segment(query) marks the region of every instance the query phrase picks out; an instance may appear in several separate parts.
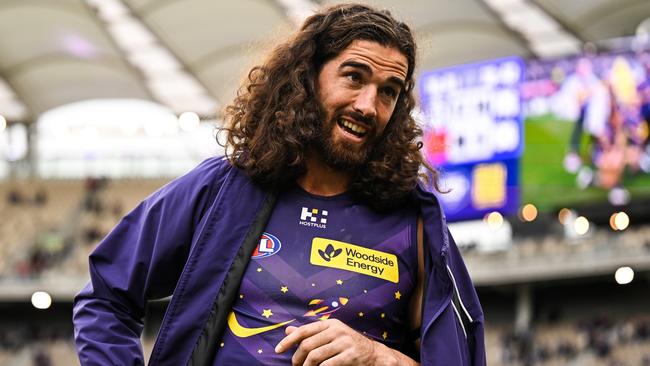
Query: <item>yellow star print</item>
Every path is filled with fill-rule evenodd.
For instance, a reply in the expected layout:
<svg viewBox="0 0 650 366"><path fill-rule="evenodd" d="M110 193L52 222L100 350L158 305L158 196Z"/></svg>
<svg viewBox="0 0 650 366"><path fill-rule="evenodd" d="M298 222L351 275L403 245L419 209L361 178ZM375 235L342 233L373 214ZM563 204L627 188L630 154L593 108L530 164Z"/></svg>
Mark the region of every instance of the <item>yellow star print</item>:
<svg viewBox="0 0 650 366"><path fill-rule="evenodd" d="M288 287L286 286L282 286L281 288L281 292L284 293L286 293L288 291Z"/></svg>
<svg viewBox="0 0 650 366"><path fill-rule="evenodd" d="M272 313L271 309L263 309L262 317L263 316L267 318L267 319L274 314Z"/></svg>
<svg viewBox="0 0 650 366"><path fill-rule="evenodd" d="M343 283L344 282L340 279L336 280L336 282L338 285L342 285Z"/></svg>
<svg viewBox="0 0 650 366"><path fill-rule="evenodd" d="M385 318L385 313L381 313L380 317L381 315L381 318Z"/></svg>
<svg viewBox="0 0 650 366"><path fill-rule="evenodd" d="M382 335L382 336L384 340L387 339L388 335L388 334L385 330Z"/></svg>
<svg viewBox="0 0 650 366"><path fill-rule="evenodd" d="M401 299L401 294L398 290L396 293L395 291L395 297L397 300Z"/></svg>
<svg viewBox="0 0 650 366"><path fill-rule="evenodd" d="M257 353L258 351L258 354L261 354L263 352L262 349L258 349Z"/></svg>
<svg viewBox="0 0 650 366"><path fill-rule="evenodd" d="M260 267L261 268L257 268L257 272L262 272L262 268Z"/></svg>
<svg viewBox="0 0 650 366"><path fill-rule="evenodd" d="M358 315L359 317L363 317L364 315L364 313L363 312L359 312Z"/></svg>

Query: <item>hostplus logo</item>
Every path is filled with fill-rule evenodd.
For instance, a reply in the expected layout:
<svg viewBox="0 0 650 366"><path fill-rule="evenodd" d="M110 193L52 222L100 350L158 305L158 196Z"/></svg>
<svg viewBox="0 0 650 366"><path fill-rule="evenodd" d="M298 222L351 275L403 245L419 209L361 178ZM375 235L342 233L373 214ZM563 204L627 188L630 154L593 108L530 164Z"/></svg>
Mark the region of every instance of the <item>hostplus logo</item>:
<svg viewBox="0 0 650 366"><path fill-rule="evenodd" d="M306 207L302 207L299 224L303 226L320 228L321 229L326 229L327 223L328 211L326 210L319 211L319 209L315 208L310 209Z"/></svg>

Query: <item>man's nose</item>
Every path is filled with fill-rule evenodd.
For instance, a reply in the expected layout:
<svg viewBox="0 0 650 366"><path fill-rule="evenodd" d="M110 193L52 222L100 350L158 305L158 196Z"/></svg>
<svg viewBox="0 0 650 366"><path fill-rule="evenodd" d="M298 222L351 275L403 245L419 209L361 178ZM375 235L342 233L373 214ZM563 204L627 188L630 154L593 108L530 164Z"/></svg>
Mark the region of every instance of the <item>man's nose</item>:
<svg viewBox="0 0 650 366"><path fill-rule="evenodd" d="M361 114L365 117L370 118L376 118L376 105L377 93L376 88L370 87L372 86L367 86L359 91L359 93L356 98L353 105L354 110Z"/></svg>

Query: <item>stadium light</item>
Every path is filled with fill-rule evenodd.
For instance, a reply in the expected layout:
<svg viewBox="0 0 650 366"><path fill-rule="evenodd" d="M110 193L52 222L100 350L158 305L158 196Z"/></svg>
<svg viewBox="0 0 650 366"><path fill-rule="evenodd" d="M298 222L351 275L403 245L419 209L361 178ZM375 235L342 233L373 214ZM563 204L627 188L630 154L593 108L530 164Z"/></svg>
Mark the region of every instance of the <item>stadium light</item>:
<svg viewBox="0 0 650 366"><path fill-rule="evenodd" d="M615 273L615 279L618 284L621 285L627 284L631 282L634 278L634 272L632 268L625 266L617 269Z"/></svg>
<svg viewBox="0 0 650 366"><path fill-rule="evenodd" d="M579 235L583 235L587 233L590 225L588 220L583 216L579 216L575 221L574 224L574 228L575 232Z"/></svg>
<svg viewBox="0 0 650 366"><path fill-rule="evenodd" d="M621 230L621 231L626 229L629 225L630 221L629 222L629 217L626 213L621 211L622 212L616 212L610 216L610 221L609 219L610 226L614 231Z"/></svg>
<svg viewBox="0 0 650 366"><path fill-rule="evenodd" d="M490 229L494 230L498 230L502 225L504 220L503 221L503 216L498 212L494 211L486 215L484 219Z"/></svg>
<svg viewBox="0 0 650 366"><path fill-rule="evenodd" d="M628 227L630 222L629 220L629 216L624 212L620 212L618 213L617 213L614 219L614 222L618 230L624 230Z"/></svg>
<svg viewBox="0 0 650 366"><path fill-rule="evenodd" d="M531 222L535 220L538 214L538 211L535 205L531 204L527 204L522 208L521 213L522 220L527 222Z"/></svg>
<svg viewBox="0 0 650 366"><path fill-rule="evenodd" d="M569 222L568 223L569 218L571 215L571 210L570 210L566 208L562 208L559 212L558 214L558 218L559 222L563 225L567 225Z"/></svg>
<svg viewBox="0 0 650 366"><path fill-rule="evenodd" d="M40 309L47 309L51 306L52 300L51 296L46 292L42 291L37 291L32 294L31 299L32 304L35 308Z"/></svg>
<svg viewBox="0 0 650 366"><path fill-rule="evenodd" d="M200 118L196 113L192 112L183 112L178 119L179 125L182 130L188 132L194 131L199 128L200 122Z"/></svg>

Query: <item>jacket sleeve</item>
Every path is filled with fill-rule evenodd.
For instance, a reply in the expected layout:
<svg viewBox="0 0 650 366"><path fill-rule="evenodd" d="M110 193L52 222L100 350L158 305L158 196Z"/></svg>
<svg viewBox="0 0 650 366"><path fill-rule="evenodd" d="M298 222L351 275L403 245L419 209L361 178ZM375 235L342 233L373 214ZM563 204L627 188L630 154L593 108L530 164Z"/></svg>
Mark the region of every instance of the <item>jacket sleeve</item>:
<svg viewBox="0 0 650 366"><path fill-rule="evenodd" d="M120 221L117 225L102 241L89 257L90 281L74 299L73 317L75 342L81 365L144 365L144 360L140 341L146 304L149 299L164 298L172 294L190 251L193 237L202 217L209 207L230 170L227 161L221 158L210 158L186 175L173 181L150 196Z"/></svg>
<svg viewBox="0 0 650 366"><path fill-rule="evenodd" d="M454 310L465 333L468 344L470 363L473 366L481 366L486 365L486 357L484 339L484 315L476 292L458 248L449 230L447 229L449 243L446 255L447 259L447 266L454 289L454 305L457 309Z"/></svg>

